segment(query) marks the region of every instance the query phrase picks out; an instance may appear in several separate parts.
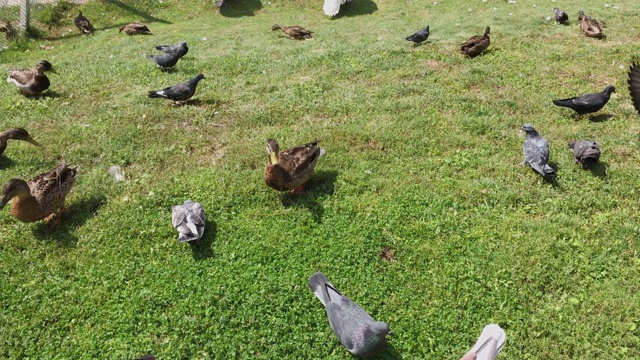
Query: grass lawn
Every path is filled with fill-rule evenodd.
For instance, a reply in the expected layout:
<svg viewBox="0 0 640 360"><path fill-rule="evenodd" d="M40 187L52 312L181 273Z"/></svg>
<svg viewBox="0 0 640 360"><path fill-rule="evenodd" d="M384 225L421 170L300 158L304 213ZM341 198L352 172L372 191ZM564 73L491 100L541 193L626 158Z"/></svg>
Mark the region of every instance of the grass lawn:
<svg viewBox="0 0 640 360"><path fill-rule="evenodd" d="M12 84L0 84L0 129L24 127L45 146L41 149L23 142L11 142L0 160L0 183L16 177L27 179L53 167L63 159L80 167L79 177L68 199L60 230L50 231L43 223L20 224L6 208L0 213L0 359L129 359L151 351L161 359L352 359L331 331L322 306L306 285L310 274L322 270L338 288L395 332L381 359L459 359L475 341L483 326L494 321L507 331L507 343L498 359L637 359L640 352L640 164L640 118L632 106L626 84L629 63L639 55L640 17L636 1L622 0L614 7L591 1L533 2L471 1L356 0L332 20L322 13L322 2L234 0L220 14L211 1L93 1L70 10L61 27L48 32L53 39L21 42L0 53L0 74L12 67L31 67L40 59L48 59L60 75L52 74L49 95L36 100L22 96ZM273 136L283 149L318 138L327 151L304 195L279 194L264 184L265 142ZM551 143L551 163L558 169L558 186L549 185L528 168L522 167L522 124L529 122ZM179 242L170 221L171 207L188 199L203 203L208 219L203 240L192 246ZM618 88L597 119L573 118L571 110L553 106L550 100L601 91L608 84ZM205 73L191 105L175 108L167 100L147 98L147 93L189 79L199 72ZM154 45L187 41L191 50L172 71L162 72L143 55L155 53ZM602 144L601 164L593 172L576 165L566 143L583 137ZM470 60L457 53L457 44L481 32L490 24L492 44L484 55ZM579 10L606 23L604 41L583 37L575 20ZM312 41L292 41L270 27L299 24L315 32ZM155 35L128 37L116 27L131 21L147 22ZM80 8L98 30L92 36L80 36L71 23ZM429 41L416 48L403 38L428 24L432 26ZM565 27L546 20L557 4L570 14L571 24ZM108 171L113 164L122 167L126 180L117 183ZM393 253L391 259L380 257L385 247Z"/></svg>

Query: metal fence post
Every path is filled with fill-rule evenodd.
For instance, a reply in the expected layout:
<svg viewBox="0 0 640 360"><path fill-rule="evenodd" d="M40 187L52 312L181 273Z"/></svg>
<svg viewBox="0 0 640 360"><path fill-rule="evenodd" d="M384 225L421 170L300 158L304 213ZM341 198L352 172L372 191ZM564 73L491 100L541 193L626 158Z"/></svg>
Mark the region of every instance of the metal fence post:
<svg viewBox="0 0 640 360"><path fill-rule="evenodd" d="M20 15L19 22L19 28L21 35L24 35L27 30L29 26L30 6L30 0L22 0L21 3Z"/></svg>

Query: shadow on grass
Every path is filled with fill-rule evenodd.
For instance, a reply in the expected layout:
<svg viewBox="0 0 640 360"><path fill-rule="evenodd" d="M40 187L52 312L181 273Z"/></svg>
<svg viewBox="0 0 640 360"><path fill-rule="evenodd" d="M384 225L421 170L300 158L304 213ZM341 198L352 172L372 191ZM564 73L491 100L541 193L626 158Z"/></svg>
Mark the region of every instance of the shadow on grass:
<svg viewBox="0 0 640 360"><path fill-rule="evenodd" d="M398 352L392 344L388 342L385 346L384 351L376 356L371 358L372 359L385 360L401 360L403 359L402 355ZM360 359L360 357L355 356L351 355L355 359ZM392 339L392 337L389 338Z"/></svg>
<svg viewBox="0 0 640 360"><path fill-rule="evenodd" d="M368 0L355 0L348 4L342 4L339 13L333 18L336 19L344 17L350 17L364 15L369 15L373 13L378 10L377 6L374 1Z"/></svg>
<svg viewBox="0 0 640 360"><path fill-rule="evenodd" d="M227 0L224 5L219 8L220 14L225 17L234 17L255 16L255 11L259 10L263 7L261 1L257 0Z"/></svg>
<svg viewBox="0 0 640 360"><path fill-rule="evenodd" d="M134 7L117 0L109 0L108 3L116 6L139 17L140 18L144 19L144 22L156 22L166 24L172 24L172 22L163 19L157 18L149 14Z"/></svg>
<svg viewBox="0 0 640 360"><path fill-rule="evenodd" d="M607 121L615 116L612 114L600 114L595 116L590 116L589 119L592 122L602 122Z"/></svg>
<svg viewBox="0 0 640 360"><path fill-rule="evenodd" d="M210 99L201 100L203 99L191 99L186 102L186 105L199 107L208 106L213 106L217 107L223 103L218 100Z"/></svg>
<svg viewBox="0 0 640 360"><path fill-rule="evenodd" d="M4 155L0 155L0 170L5 169L7 169L13 167L15 164L15 162L11 159Z"/></svg>
<svg viewBox="0 0 640 360"><path fill-rule="evenodd" d="M318 200L326 195L332 196L334 192L334 185L338 175L338 171L317 171L305 186L305 192L301 194L292 194L287 192L280 195L280 199L283 206L290 207L307 208L313 215L316 222L321 224L324 211L323 205Z"/></svg>
<svg viewBox="0 0 640 360"><path fill-rule="evenodd" d="M215 255L212 248L212 244L215 240L217 236L217 226L215 222L207 219L205 225L205 230L203 235L201 239L195 241L189 242L194 260L201 260L211 258Z"/></svg>
<svg viewBox="0 0 640 360"><path fill-rule="evenodd" d="M61 97L61 94L55 91L49 90L47 91L37 95L29 94L22 94L27 98L36 100L46 98L51 98L53 99Z"/></svg>
<svg viewBox="0 0 640 360"><path fill-rule="evenodd" d="M608 164L605 162L601 162L601 161L587 167L587 168L591 173L592 175L597 177L600 178L604 178L607 176L607 172Z"/></svg>
<svg viewBox="0 0 640 360"><path fill-rule="evenodd" d="M83 225L88 219L92 218L105 203L107 198L103 195L95 195L70 205L63 213L59 229L50 229L46 223L42 222L34 229L34 235L37 239L46 241L50 240L54 240L65 246L75 246L78 240L73 231Z"/></svg>

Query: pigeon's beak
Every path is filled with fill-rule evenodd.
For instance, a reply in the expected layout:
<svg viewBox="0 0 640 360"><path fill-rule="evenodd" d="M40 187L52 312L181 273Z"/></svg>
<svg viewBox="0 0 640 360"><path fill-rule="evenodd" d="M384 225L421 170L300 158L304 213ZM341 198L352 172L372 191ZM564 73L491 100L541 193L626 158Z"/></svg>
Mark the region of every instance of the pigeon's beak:
<svg viewBox="0 0 640 360"><path fill-rule="evenodd" d="M52 68L48 71L55 74L58 74L56 70L53 68Z"/></svg>
<svg viewBox="0 0 640 360"><path fill-rule="evenodd" d="M36 146L42 146L42 145L33 139L34 138L29 137L26 141Z"/></svg>

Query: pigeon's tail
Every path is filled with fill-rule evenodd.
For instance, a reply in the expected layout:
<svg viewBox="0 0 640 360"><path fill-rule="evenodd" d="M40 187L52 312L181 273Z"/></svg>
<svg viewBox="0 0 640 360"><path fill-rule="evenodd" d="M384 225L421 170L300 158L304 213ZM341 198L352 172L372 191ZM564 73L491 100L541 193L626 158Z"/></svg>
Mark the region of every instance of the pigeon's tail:
<svg viewBox="0 0 640 360"><path fill-rule="evenodd" d="M149 91L148 96L150 98L167 98L166 93L165 95L164 91Z"/></svg>
<svg viewBox="0 0 640 360"><path fill-rule="evenodd" d="M546 176L555 176L556 174L556 170L547 164L544 164L542 167L543 175Z"/></svg>
<svg viewBox="0 0 640 360"><path fill-rule="evenodd" d="M309 287L314 293L322 303L325 307L331 300L329 290L334 291L339 294L323 273L317 272L310 277L308 284Z"/></svg>
<svg viewBox="0 0 640 360"><path fill-rule="evenodd" d="M573 103L571 99L563 99L559 100L553 100L553 104L557 106L566 107L571 107Z"/></svg>

